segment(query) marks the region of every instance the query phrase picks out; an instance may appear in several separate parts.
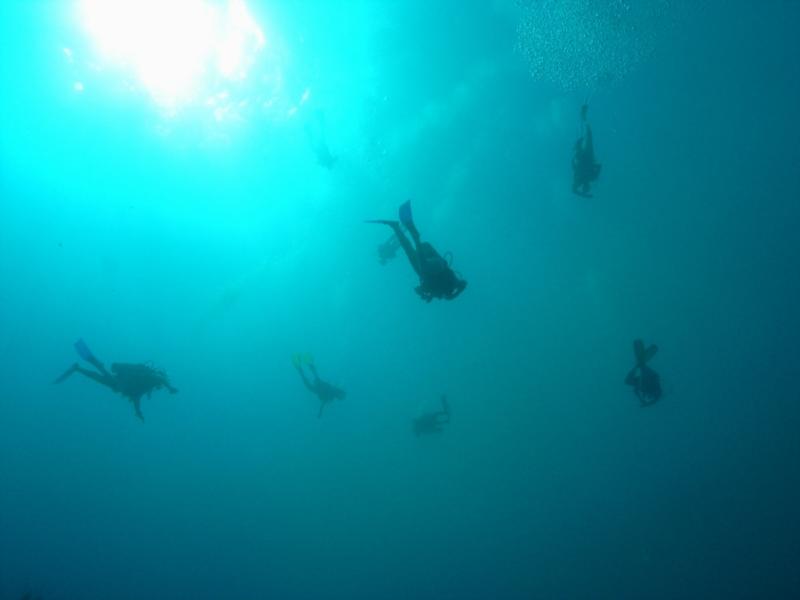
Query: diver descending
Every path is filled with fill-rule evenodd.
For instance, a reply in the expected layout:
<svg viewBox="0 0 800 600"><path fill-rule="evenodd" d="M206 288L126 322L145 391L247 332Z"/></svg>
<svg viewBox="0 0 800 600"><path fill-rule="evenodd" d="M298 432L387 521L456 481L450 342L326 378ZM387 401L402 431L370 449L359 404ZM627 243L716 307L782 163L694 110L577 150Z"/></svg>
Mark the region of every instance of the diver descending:
<svg viewBox="0 0 800 600"><path fill-rule="evenodd" d="M313 357L308 354L295 354L292 358L293 365L298 372L306 388L311 392L317 396L320 401L320 406L318 414L318 419L322 414L325 406L329 403L336 399L343 400L346 396L346 392L322 380L319 376L313 361ZM309 380L304 371L303 366L306 366L314 378L313 382Z"/></svg>
<svg viewBox="0 0 800 600"><path fill-rule="evenodd" d="M415 288L415 292L426 302L430 302L435 298L450 300L454 299L461 294L468 283L452 270L448 261L439 254L430 243L421 241L419 233L413 221L410 200L399 206L399 221L385 220L370 220L366 223L384 224L391 227L400 245L403 249L420 280L420 285ZM401 227L401 222L414 240L413 246L404 233Z"/></svg>
<svg viewBox="0 0 800 600"><path fill-rule="evenodd" d="M416 436L431 434L437 434L443 432L443 425L450 423L450 409L449 404L445 395L441 395L440 399L442 406L442 410L425 413L413 419L412 424L413 431Z"/></svg>
<svg viewBox="0 0 800 600"><path fill-rule="evenodd" d="M572 159L573 179L572 192L586 198L591 198L591 183L598 179L602 166L596 162L593 145L592 131L587 119L588 104L584 103L581 108L581 135L575 143L574 154Z"/></svg>
<svg viewBox="0 0 800 600"><path fill-rule="evenodd" d="M625 380L625 384L633 387L634 392L640 403L641 407L651 406L660 400L662 393L660 378L658 374L646 364L655 356L658 351L657 345L652 345L645 349L644 344L640 339L634 340L634 353L636 360L636 364L627 375Z"/></svg>
<svg viewBox="0 0 800 600"><path fill-rule="evenodd" d="M136 415L139 419L144 420L140 407L141 398L145 395L150 398L153 391L165 388L173 395L179 391L171 385L165 372L144 364L112 363L110 373L105 367L103 363L94 356L83 340L80 339L73 345L81 358L93 366L97 371L88 370L75 363L52 383L58 384L63 382L73 374L77 372L127 398L133 405Z"/></svg>

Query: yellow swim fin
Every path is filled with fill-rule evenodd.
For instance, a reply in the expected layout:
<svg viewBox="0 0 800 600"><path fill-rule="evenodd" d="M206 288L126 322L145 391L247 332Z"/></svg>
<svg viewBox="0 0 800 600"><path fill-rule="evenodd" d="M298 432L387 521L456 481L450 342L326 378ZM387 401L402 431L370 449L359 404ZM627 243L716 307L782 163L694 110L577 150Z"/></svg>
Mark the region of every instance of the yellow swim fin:
<svg viewBox="0 0 800 600"><path fill-rule="evenodd" d="M292 363L295 368L299 368L304 365L314 365L314 359L311 353L303 352L305 353L294 353L292 356Z"/></svg>

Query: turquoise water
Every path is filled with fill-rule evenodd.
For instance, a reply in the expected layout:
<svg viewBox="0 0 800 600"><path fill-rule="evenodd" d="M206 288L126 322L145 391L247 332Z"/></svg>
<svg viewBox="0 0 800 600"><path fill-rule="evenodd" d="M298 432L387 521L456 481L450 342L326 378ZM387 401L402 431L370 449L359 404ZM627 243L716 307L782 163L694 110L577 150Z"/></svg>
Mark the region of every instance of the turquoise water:
<svg viewBox="0 0 800 600"><path fill-rule="evenodd" d="M800 256L798 195L799 3L711 3L539 2L273 2L250 0L222 35L189 19L200 0L153 7L144 2L90 26L75 2L7 0L0 5L0 373L0 598L86 599L205 598L786 598L800 595L797 351ZM414 292L418 280L403 255L381 266L377 251L390 229L363 220L390 219L409 197L419 229L470 283L457 300L423 303ZM143 423L125 399L77 374L58 386L50 383L73 362L78 337L105 363L153 361L181 392L142 399ZM570 161L585 98L602 172L589 200L572 194ZM664 399L644 410L623 382L634 361L631 344L638 337L661 348L651 365L662 377ZM348 392L322 413L291 366L298 352L312 353L322 378ZM438 408L441 393L448 396L452 420L439 435L414 436L412 418Z"/></svg>

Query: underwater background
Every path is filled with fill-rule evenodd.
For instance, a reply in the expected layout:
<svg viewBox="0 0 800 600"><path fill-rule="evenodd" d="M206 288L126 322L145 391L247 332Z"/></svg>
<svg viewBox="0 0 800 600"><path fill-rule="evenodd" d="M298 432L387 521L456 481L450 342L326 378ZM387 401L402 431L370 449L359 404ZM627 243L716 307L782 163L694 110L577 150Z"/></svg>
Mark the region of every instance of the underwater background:
<svg viewBox="0 0 800 600"><path fill-rule="evenodd" d="M787 598L800 596L800 395L798 388L799 287L800 2L536 1L276 1L74 2L4 0L0 13L0 599L195 598ZM418 281L404 256L381 266L376 249L390 231L364 219L394 219L398 205L410 197L419 229L470 283L456 300L424 303L413 293ZM72 344L81 337L106 363L153 361L181 392L142 399L143 423L125 399L82 377L51 384L78 357ZM589 199L571 194L571 157L585 100L602 173ZM642 409L625 381L636 337L661 348L651 365L661 374L665 395L656 405ZM292 369L292 355L311 352L322 377L348 391L317 419L318 404ZM435 408L446 393L453 417L440 435L414 436L411 419Z"/></svg>

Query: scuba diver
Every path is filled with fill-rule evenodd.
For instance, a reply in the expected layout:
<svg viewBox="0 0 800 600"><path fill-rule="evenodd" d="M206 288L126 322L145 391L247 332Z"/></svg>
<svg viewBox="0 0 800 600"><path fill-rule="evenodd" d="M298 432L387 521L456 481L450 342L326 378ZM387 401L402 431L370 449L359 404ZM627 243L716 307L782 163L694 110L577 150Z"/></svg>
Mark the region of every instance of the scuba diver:
<svg viewBox="0 0 800 600"><path fill-rule="evenodd" d="M381 265L385 265L396 257L396 253L400 246L400 242L396 235L392 234L387 240L378 246L378 260Z"/></svg>
<svg viewBox="0 0 800 600"><path fill-rule="evenodd" d="M435 298L450 300L455 299L467 287L467 282L452 270L450 266L451 255L449 260L441 256L430 243L421 241L419 233L413 221L410 201L406 201L399 208L399 221L383 220L371 220L366 222L388 225L393 229L395 236L405 252L412 266L420 279L420 285L415 288L415 292L426 302L430 302ZM414 240L414 247L403 232L401 222Z"/></svg>
<svg viewBox="0 0 800 600"><path fill-rule="evenodd" d="M594 153L592 132L587 120L588 103L584 103L581 108L581 135L575 143L574 154L572 161L573 177L572 192L586 198L591 198L591 183L598 179L602 166L596 162Z"/></svg>
<svg viewBox="0 0 800 600"><path fill-rule="evenodd" d="M150 398L153 391L165 388L173 395L179 391L171 385L165 372L145 364L112 363L110 373L105 367L103 363L94 356L84 341L80 338L74 345L77 352L82 359L94 366L97 371L88 370L75 363L53 382L57 384L62 383L74 373L79 373L105 386L128 399L133 405L136 415L139 419L144 420L140 407L141 398L145 395Z"/></svg>
<svg viewBox="0 0 800 600"><path fill-rule="evenodd" d="M625 380L625 384L633 387L634 392L638 399L641 407L651 406L660 400L662 393L660 378L658 374L646 364L654 357L658 350L657 345L652 345L646 349L642 340L638 339L634 341L634 353L636 360L636 364L627 375Z"/></svg>
<svg viewBox="0 0 800 600"><path fill-rule="evenodd" d="M321 417L324 407L335 399L342 400L346 397L346 392L322 380L319 376L313 361L313 357L309 354L295 354L292 358L293 365L297 370L306 388L318 397L320 401L320 407L317 418ZM303 365L307 366L314 378L313 382L308 379L303 369Z"/></svg>
<svg viewBox="0 0 800 600"><path fill-rule="evenodd" d="M334 167L338 160L338 158L332 154L327 144L324 112L320 110L315 113L315 121L307 122L305 126L306 134L312 149L317 159L318 165L330 170Z"/></svg>
<svg viewBox="0 0 800 600"><path fill-rule="evenodd" d="M427 434L437 434L443 432L443 425L450 423L450 410L446 395L441 395L440 399L442 406L442 410L425 413L413 419L412 424L413 431L416 436Z"/></svg>

